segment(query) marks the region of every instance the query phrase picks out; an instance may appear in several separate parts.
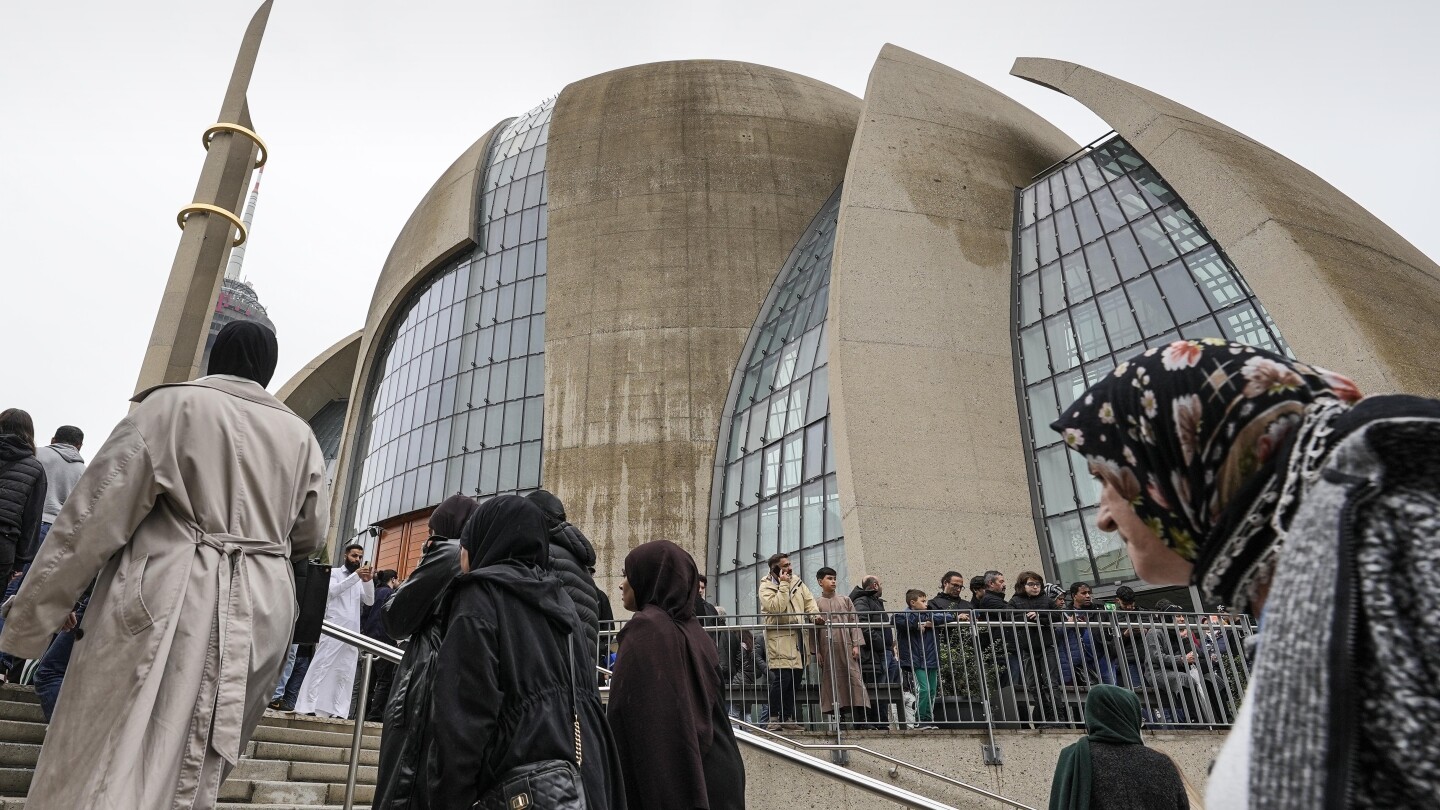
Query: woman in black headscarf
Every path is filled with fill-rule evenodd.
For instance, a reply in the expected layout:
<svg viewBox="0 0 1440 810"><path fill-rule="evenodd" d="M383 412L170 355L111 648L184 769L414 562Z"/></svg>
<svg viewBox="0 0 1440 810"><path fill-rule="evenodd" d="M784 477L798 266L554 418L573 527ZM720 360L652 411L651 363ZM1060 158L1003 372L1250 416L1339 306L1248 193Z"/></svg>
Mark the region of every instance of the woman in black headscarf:
<svg viewBox="0 0 1440 810"><path fill-rule="evenodd" d="M676 544L663 540L642 544L626 557L621 588L625 608L636 612L622 631L608 711L624 770L627 798L631 810L730 810L744 807L745 772L722 697L716 644L705 634L694 613L699 574L693 558Z"/></svg>
<svg viewBox="0 0 1440 810"><path fill-rule="evenodd" d="M546 571L548 542L544 515L536 505L523 497L506 495L487 500L471 517L460 536L460 574L446 595L446 629L437 664L428 782L433 807L450 809L521 806L607 810L625 807L620 771L595 684L593 666L583 659L583 630L560 580ZM521 804L516 794L526 787L518 777L529 771L532 787L544 783Z"/></svg>
<svg viewBox="0 0 1440 810"><path fill-rule="evenodd" d="M430 536L424 546L424 557L399 589L382 606L382 617L386 633L396 640L410 639L403 659L398 666L385 711L374 805L392 810L421 810L430 806L422 773L431 739L429 727L435 666L444 636L444 624L438 609L445 591L460 572L458 539L467 520L480 507L476 499L457 493L446 499L429 518Z"/></svg>
<svg viewBox="0 0 1440 810"><path fill-rule="evenodd" d="M1155 584L1196 584L1207 600L1263 616L1263 635L1245 702L1213 772L1207 797L1214 805L1277 808L1346 807L1357 794L1377 806L1440 806L1440 743L1427 731L1440 725L1440 636L1440 543L1440 402L1402 395L1363 398L1351 379L1243 344L1205 338L1150 349L1115 368L1052 424L1073 451L1083 454L1102 488L1097 527L1121 533L1140 577Z"/></svg>

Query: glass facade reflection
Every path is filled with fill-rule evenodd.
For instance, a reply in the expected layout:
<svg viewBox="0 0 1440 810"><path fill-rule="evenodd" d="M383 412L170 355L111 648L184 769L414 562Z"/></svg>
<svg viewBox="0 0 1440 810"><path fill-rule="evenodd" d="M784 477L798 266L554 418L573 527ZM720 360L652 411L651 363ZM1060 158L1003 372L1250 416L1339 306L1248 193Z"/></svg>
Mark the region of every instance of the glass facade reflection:
<svg viewBox="0 0 1440 810"><path fill-rule="evenodd" d="M1047 552L1060 581L1101 583L1137 580L1119 536L1097 531L1094 520L1099 491L1080 456L1069 452L1049 426L1059 412L1120 361L1142 350L1181 338L1222 337L1288 354L1276 326L1234 267L1171 187L1118 135L1090 149L1019 192L1016 216L1014 322L1019 393L1030 452L1028 462L1037 523L1042 526L1042 554Z"/></svg>
<svg viewBox="0 0 1440 810"><path fill-rule="evenodd" d="M729 407L722 421L712 505L709 570L710 592L716 604L733 613L758 613L758 581L766 574L765 561L776 551L789 552L796 571L814 588L814 572L827 565L836 569L842 582L847 580L835 469L830 437L826 321L831 261L840 196L838 187L807 229L785 263L747 343L747 351L737 369Z"/></svg>
<svg viewBox="0 0 1440 810"><path fill-rule="evenodd" d="M413 292L388 329L370 383L350 493L349 536L388 518L431 507L456 491L481 496L538 489L540 477L544 374L543 363L547 241L547 199L545 161L553 99L503 127L493 139L488 153L480 201L479 246L440 270Z"/></svg>

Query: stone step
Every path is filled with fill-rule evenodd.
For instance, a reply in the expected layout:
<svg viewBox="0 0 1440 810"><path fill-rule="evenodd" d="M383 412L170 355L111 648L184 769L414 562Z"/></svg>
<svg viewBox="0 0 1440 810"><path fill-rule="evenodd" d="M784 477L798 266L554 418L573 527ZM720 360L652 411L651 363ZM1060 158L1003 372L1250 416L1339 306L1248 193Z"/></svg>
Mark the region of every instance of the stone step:
<svg viewBox="0 0 1440 810"><path fill-rule="evenodd" d="M349 763L349 749L345 748L288 743L252 741L246 755L254 759L314 763ZM361 766L378 766L379 751L372 749L361 749L359 760Z"/></svg>
<svg viewBox="0 0 1440 810"><path fill-rule="evenodd" d="M257 727L251 739L260 742L288 743L317 746L329 746L349 750L353 740L353 731L320 731L303 728L291 728L263 725ZM379 750L380 737L362 735L361 744L362 750Z"/></svg>
<svg viewBox="0 0 1440 810"><path fill-rule="evenodd" d="M300 728L323 731L342 731L347 734L353 733L353 721L318 717L267 710L260 724L277 727ZM378 736L381 732L382 723L366 721L364 725L366 735Z"/></svg>
<svg viewBox="0 0 1440 810"><path fill-rule="evenodd" d="M0 720L0 741L15 743L39 744L44 741L47 726L42 723L38 723L10 720Z"/></svg>
<svg viewBox="0 0 1440 810"><path fill-rule="evenodd" d="M41 746L36 744L0 742L0 767L28 767L33 768L38 761Z"/></svg>
<svg viewBox="0 0 1440 810"><path fill-rule="evenodd" d="M42 710L39 704L20 701L0 701L0 719L44 724L46 721Z"/></svg>
<svg viewBox="0 0 1440 810"><path fill-rule="evenodd" d="M12 684L0 685L0 702L23 702L38 705L39 699L32 686L24 686Z"/></svg>
<svg viewBox="0 0 1440 810"><path fill-rule="evenodd" d="M348 762L340 763L293 762L288 766L288 780L299 782L315 782L344 783L348 775ZM378 767L362 765L357 770L357 784L374 785L378 775Z"/></svg>

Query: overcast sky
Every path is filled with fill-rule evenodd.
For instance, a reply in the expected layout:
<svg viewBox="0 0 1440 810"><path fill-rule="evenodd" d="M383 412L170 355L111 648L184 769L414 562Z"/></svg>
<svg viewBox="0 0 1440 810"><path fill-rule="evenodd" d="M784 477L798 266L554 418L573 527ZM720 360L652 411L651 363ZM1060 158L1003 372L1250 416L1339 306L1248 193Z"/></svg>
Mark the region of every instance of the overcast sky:
<svg viewBox="0 0 1440 810"><path fill-rule="evenodd" d="M802 73L860 95L881 44L891 42L954 67L1019 100L1084 144L1109 129L1076 102L1007 75L1015 56L1043 56L1075 61L1154 90L1230 125L1306 166L1365 206L1432 257L1440 257L1432 193L1440 184L1434 147L1440 127L1435 81L1440 75L1440 13L1432 2L957 2L786 3L782 0L707 2L376 2L372 0L276 0L248 96L256 128L272 149L244 268L277 326L282 353L272 391L316 354L361 326L383 260L402 224L439 173L490 126L559 92L567 83L615 68L659 60L710 58L755 62ZM241 36L258 2L6 2L0 21L0 346L0 406L30 410L44 441L62 422L81 426L97 444L125 413L179 236L174 213L191 200L204 154L199 136L215 119Z"/></svg>

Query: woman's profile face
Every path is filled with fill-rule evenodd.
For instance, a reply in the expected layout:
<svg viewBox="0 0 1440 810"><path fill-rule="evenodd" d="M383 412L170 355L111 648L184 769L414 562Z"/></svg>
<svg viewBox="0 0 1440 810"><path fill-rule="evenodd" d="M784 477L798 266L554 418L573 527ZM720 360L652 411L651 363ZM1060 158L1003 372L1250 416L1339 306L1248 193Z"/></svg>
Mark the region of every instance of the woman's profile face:
<svg viewBox="0 0 1440 810"><path fill-rule="evenodd" d="M635 594L626 577L622 574L622 579L620 583L620 589L622 597L622 604L625 609L633 612L638 610Z"/></svg>
<svg viewBox="0 0 1440 810"><path fill-rule="evenodd" d="M1100 503L1096 516L1096 527L1102 532L1118 532L1124 541L1138 576L1148 583L1159 585L1189 585L1193 565L1167 546L1136 513L1133 506L1106 476L1099 475L1093 465L1091 470L1101 485Z"/></svg>

